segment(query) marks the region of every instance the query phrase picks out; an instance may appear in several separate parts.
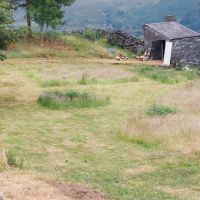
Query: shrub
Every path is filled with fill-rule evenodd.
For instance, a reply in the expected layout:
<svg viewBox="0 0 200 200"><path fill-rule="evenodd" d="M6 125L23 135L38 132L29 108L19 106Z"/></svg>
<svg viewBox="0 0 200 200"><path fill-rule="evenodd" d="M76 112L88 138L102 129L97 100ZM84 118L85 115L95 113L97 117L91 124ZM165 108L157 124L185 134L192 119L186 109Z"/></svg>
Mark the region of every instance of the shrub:
<svg viewBox="0 0 200 200"><path fill-rule="evenodd" d="M1 53L0 54L0 61L2 61L6 59L6 55Z"/></svg>
<svg viewBox="0 0 200 200"><path fill-rule="evenodd" d="M174 114L178 111L176 109L171 107L160 105L155 105L154 103L154 105L150 107L146 113L147 115L152 116L165 116L169 114Z"/></svg>
<svg viewBox="0 0 200 200"><path fill-rule="evenodd" d="M16 33L16 35L18 39L24 39L28 37L29 31L27 27L25 26L23 26L21 27L15 31Z"/></svg>
<svg viewBox="0 0 200 200"><path fill-rule="evenodd" d="M110 99L109 97L103 98L98 97L92 94L84 92L83 93L75 91L63 91L65 92L57 91L49 91L51 92L46 92L39 97L38 101L42 106L53 109L57 109L76 108L80 108L95 107L107 105L110 103Z"/></svg>

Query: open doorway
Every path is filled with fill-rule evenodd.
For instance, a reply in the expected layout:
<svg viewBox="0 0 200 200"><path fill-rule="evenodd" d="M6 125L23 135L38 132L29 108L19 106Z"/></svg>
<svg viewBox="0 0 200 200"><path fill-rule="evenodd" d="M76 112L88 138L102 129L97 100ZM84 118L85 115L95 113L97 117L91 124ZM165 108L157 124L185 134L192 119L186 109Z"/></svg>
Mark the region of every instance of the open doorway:
<svg viewBox="0 0 200 200"><path fill-rule="evenodd" d="M154 60L162 60L164 59L165 51L165 40L160 40L158 41L153 41L152 43L151 58Z"/></svg>

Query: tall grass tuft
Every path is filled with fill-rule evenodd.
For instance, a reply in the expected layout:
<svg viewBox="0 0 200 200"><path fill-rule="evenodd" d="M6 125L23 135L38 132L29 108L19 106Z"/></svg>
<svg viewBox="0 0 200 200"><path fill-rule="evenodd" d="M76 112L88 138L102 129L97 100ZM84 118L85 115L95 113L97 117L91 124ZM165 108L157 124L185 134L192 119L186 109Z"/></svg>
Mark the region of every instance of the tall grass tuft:
<svg viewBox="0 0 200 200"><path fill-rule="evenodd" d="M190 80L194 80L197 79L198 75L198 74L197 70L193 69L192 71L186 72L178 71L174 69L166 69L159 67L144 66L137 69L137 73L141 76L143 76L152 80L157 81L164 84L174 84L178 83L182 81L182 79Z"/></svg>
<svg viewBox="0 0 200 200"><path fill-rule="evenodd" d="M178 83L179 81L176 75L176 71L171 69L165 69L165 70L161 68L157 67L144 66L144 67L139 68L138 70L138 74L150 79L161 82L161 83L170 84Z"/></svg>
<svg viewBox="0 0 200 200"><path fill-rule="evenodd" d="M63 91L54 90L56 91L45 92L39 97L38 102L39 103L43 106L47 108L54 109L63 110L69 108L84 108L95 107L104 106L110 104L110 98L108 97L98 97L95 95L89 93L83 92L71 91L67 91L61 92Z"/></svg>
<svg viewBox="0 0 200 200"><path fill-rule="evenodd" d="M177 111L177 109L172 107L160 105L158 105L155 104L151 106L146 112L146 114L153 117L154 116L165 116L171 114L175 114Z"/></svg>
<svg viewBox="0 0 200 200"><path fill-rule="evenodd" d="M96 84L97 84L97 79L95 78L90 78L85 72L84 75L83 73L81 77L78 81L78 84L81 85Z"/></svg>

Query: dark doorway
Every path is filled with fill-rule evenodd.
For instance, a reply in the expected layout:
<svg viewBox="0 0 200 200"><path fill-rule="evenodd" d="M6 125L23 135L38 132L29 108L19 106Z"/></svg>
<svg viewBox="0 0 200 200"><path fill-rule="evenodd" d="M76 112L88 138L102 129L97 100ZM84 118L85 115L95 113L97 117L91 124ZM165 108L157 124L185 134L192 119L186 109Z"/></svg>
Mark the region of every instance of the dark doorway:
<svg viewBox="0 0 200 200"><path fill-rule="evenodd" d="M164 59L165 47L165 42L164 40L161 40L157 41L153 41L152 44L151 58L154 60L162 60Z"/></svg>

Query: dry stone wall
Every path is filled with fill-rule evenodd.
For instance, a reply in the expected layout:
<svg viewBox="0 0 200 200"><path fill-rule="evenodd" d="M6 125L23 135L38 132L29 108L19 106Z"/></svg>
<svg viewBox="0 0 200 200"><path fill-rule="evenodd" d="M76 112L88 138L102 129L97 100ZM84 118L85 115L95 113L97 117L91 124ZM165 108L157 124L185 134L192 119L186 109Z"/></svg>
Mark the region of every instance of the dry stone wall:
<svg viewBox="0 0 200 200"><path fill-rule="evenodd" d="M101 31L106 37L109 43L120 46L120 47L128 50L139 55L142 55L144 52L144 44L143 40L137 38L129 34L119 30L98 30L96 31Z"/></svg>

